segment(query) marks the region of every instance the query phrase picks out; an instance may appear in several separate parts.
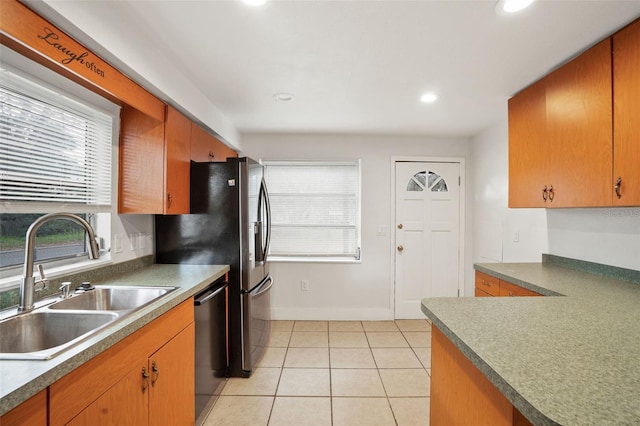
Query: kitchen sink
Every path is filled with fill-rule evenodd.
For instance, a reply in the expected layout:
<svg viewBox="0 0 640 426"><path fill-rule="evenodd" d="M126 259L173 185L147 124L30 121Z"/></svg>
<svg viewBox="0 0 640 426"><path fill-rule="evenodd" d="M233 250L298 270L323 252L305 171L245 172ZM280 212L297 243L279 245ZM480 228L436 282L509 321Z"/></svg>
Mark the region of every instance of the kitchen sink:
<svg viewBox="0 0 640 426"><path fill-rule="evenodd" d="M49 303L32 311L11 316L0 321L0 359L43 360L49 359L65 351L105 327L175 290L177 287L108 286L107 286L95 286L95 289L78 292L68 298L55 301L43 301Z"/></svg>
<svg viewBox="0 0 640 426"><path fill-rule="evenodd" d="M140 308L145 305L174 290L176 287L149 287L127 286L96 286L94 290L86 291L75 295L70 298L61 300L47 307L52 310L71 310L128 311Z"/></svg>
<svg viewBox="0 0 640 426"><path fill-rule="evenodd" d="M0 359L49 359L77 343L92 333L115 321L120 316L116 312L66 312L35 311L14 316L0 322Z"/></svg>

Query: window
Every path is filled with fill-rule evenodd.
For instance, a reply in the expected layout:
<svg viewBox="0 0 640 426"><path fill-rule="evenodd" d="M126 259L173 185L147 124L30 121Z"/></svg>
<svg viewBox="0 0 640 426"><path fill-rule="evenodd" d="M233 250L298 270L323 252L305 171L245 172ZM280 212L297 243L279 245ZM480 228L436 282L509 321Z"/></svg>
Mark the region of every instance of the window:
<svg viewBox="0 0 640 426"><path fill-rule="evenodd" d="M274 258L328 260L360 260L360 178L359 161L324 162L320 161L267 161L265 165L265 178L270 196L272 231L270 253Z"/></svg>
<svg viewBox="0 0 640 426"><path fill-rule="evenodd" d="M64 86L76 86L69 81L22 58L3 47L3 62L0 71L0 251L1 258L0 269L23 264L26 229L36 218L46 213L64 211L77 214L88 220L100 236L103 250L108 245L110 230L112 169L112 145L117 121L113 105L108 106L110 113L75 96L78 91L93 99L99 97L78 86L71 88L72 94L54 85L42 81L21 69L33 70L40 77L44 74L55 82L65 81ZM84 229L72 222L60 220L47 223L37 233L36 261L68 259L72 262L81 255L84 261L86 253ZM7 57L19 63L16 68L4 62Z"/></svg>

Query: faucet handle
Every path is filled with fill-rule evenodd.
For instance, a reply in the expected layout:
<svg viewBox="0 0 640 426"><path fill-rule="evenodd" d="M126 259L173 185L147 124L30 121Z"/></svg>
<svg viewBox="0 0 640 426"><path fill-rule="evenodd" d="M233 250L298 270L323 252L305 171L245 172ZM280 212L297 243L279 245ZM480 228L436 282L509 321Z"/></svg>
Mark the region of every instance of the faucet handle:
<svg viewBox="0 0 640 426"><path fill-rule="evenodd" d="M70 297L70 294L71 282L63 282L59 288L59 289L61 292L61 297L62 299L66 299Z"/></svg>
<svg viewBox="0 0 640 426"><path fill-rule="evenodd" d="M34 287L35 291L41 291L47 289L48 287L49 280L46 278L42 264L39 264L38 267L39 274L40 276L40 280L36 281ZM35 285L37 285L40 284L43 286L40 288L35 288Z"/></svg>

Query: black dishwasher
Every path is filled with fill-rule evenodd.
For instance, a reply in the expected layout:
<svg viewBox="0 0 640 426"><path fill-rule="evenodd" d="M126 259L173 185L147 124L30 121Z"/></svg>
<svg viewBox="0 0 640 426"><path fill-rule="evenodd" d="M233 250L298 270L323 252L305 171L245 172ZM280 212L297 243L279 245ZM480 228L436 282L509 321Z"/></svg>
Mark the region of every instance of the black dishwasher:
<svg viewBox="0 0 640 426"><path fill-rule="evenodd" d="M219 396L223 384L226 380L228 361L227 338L227 292L228 282L221 279L212 284L206 289L195 296L194 301L195 309L195 412L196 424L200 424L205 418L199 419L201 415L206 415L215 401L215 397Z"/></svg>

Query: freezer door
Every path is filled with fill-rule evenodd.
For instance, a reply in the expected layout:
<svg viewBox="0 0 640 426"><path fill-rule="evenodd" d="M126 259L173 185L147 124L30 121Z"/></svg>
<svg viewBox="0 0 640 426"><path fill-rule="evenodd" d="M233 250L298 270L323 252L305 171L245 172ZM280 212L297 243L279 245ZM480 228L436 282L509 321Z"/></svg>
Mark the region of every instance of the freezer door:
<svg viewBox="0 0 640 426"><path fill-rule="evenodd" d="M271 307L270 298L273 279L268 276L250 292L243 293L243 340L242 369L247 372L251 371L262 356L269 340L271 324Z"/></svg>

